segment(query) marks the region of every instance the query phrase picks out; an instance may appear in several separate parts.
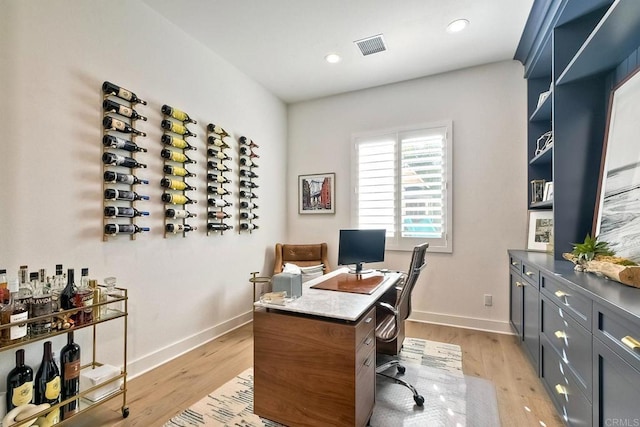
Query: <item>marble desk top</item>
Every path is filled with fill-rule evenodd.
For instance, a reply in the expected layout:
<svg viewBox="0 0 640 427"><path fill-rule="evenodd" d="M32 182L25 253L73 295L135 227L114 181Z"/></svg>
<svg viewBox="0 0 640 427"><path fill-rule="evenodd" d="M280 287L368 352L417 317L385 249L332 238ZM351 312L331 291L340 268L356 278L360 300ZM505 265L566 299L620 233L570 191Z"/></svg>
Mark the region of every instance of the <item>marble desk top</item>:
<svg viewBox="0 0 640 427"><path fill-rule="evenodd" d="M390 288L398 283L401 277L401 273L389 272L384 274L385 278L381 285L371 294L361 294L329 290L313 289L311 287L327 279L349 271L349 268L341 268L302 284L302 296L296 299L286 301L284 305L271 304L259 301L255 302L253 306L283 311L333 318L348 321L355 321L361 316Z"/></svg>

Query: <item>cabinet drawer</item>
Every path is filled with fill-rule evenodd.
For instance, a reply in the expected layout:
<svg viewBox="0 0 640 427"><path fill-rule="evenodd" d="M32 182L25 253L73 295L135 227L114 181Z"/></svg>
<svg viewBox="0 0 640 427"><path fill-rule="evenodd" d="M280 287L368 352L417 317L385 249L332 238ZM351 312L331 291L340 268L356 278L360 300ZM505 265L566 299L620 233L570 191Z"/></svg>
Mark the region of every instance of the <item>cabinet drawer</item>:
<svg viewBox="0 0 640 427"><path fill-rule="evenodd" d="M540 273L538 269L534 266L526 262L522 262L522 269L521 271L522 277L535 287L537 290L539 287L539 281Z"/></svg>
<svg viewBox="0 0 640 427"><path fill-rule="evenodd" d="M640 371L640 319L636 322L625 318L598 304L594 304L594 335L635 369Z"/></svg>
<svg viewBox="0 0 640 427"><path fill-rule="evenodd" d="M521 260L511 255L510 256L510 268L511 268L516 271L517 274L521 274L522 270L522 264Z"/></svg>
<svg viewBox="0 0 640 427"><path fill-rule="evenodd" d="M561 307L581 325L590 332L591 330L592 306L592 301L586 297L571 289L566 285L542 273L541 280L541 290L552 302Z"/></svg>
<svg viewBox="0 0 640 427"><path fill-rule="evenodd" d="M356 347L356 368L359 369L368 362L367 360L373 353L372 362L375 366L375 351L376 347L375 338L375 331L371 331L371 333L363 339L361 343Z"/></svg>
<svg viewBox="0 0 640 427"><path fill-rule="evenodd" d="M582 392L575 379L568 368L549 344L544 334L541 338L541 352L542 364L541 377L561 417L568 426L592 426L592 407L590 402Z"/></svg>
<svg viewBox="0 0 640 427"><path fill-rule="evenodd" d="M363 315L355 326L355 346L359 346L371 332L375 330L376 317L375 308L374 306L370 311Z"/></svg>
<svg viewBox="0 0 640 427"><path fill-rule="evenodd" d="M583 391L587 396L591 396L592 378L592 335L568 315L564 310L553 303L547 297L541 296L541 311L542 315L541 332L563 360L574 372Z"/></svg>

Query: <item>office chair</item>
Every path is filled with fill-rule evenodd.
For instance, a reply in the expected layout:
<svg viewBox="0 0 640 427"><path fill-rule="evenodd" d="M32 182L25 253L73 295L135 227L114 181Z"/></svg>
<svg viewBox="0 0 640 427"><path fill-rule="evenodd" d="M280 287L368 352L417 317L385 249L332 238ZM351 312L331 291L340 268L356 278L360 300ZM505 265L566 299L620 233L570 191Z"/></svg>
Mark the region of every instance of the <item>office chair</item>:
<svg viewBox="0 0 640 427"><path fill-rule="evenodd" d="M326 243L310 244L285 244L277 243L275 247L275 253L274 274L282 272L285 263L291 263L303 267L309 267L323 264L323 273L325 274L331 271L328 261L328 249Z"/></svg>
<svg viewBox="0 0 640 427"><path fill-rule="evenodd" d="M424 243L414 247L408 272L405 275L403 286L397 288L395 305L392 305L387 302L381 301L377 303L376 336L377 343L386 343L397 339L403 322L408 318L411 312L411 294L417 280L422 270L426 265L425 255L429 244ZM410 389L413 394L413 399L418 406L423 406L424 402L424 397L419 394L413 385L397 377L385 373L389 368L396 367L398 374L404 374L406 368L402 366L396 354L393 359L386 361L376 366L376 373Z"/></svg>

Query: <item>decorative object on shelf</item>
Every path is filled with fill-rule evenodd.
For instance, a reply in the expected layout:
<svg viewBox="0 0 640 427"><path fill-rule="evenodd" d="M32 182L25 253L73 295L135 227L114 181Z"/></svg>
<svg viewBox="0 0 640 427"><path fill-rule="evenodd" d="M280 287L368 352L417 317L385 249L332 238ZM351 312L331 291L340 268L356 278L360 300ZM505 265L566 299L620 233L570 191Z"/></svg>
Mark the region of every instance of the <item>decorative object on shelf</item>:
<svg viewBox="0 0 640 427"><path fill-rule="evenodd" d="M553 245L553 211L529 211L528 214L527 250L534 251L548 252L550 249L550 245Z"/></svg>
<svg viewBox="0 0 640 427"><path fill-rule="evenodd" d="M540 107L545 101L549 96L551 93L550 89L549 91L545 91L539 94L538 102L537 103L537 107Z"/></svg>
<svg viewBox="0 0 640 427"><path fill-rule="evenodd" d="M531 180L531 204L538 203L544 200L544 193L546 180L542 179L537 180Z"/></svg>
<svg viewBox="0 0 640 427"><path fill-rule="evenodd" d="M636 72L614 89L611 96L607 130L604 143L601 172L595 210L593 233L608 242L612 249L621 256L640 263L640 181L640 145L637 138L638 120L640 116L640 72Z"/></svg>
<svg viewBox="0 0 640 427"><path fill-rule="evenodd" d="M102 155L103 171L103 241L107 241L111 237L125 234L130 236L131 240L135 239L137 234L150 229L136 225L137 217L149 215L147 211L141 211L136 208L136 202L142 200L149 200L148 196L133 191L133 186L149 184L147 180L141 179L134 174L133 169L146 168L146 164L140 163L135 158L136 154L148 152L146 148L140 146L136 141L136 137L145 137L146 133L136 129L136 120L147 121L147 118L134 109L135 104L144 105L148 104L134 93L110 82L106 81L102 84L103 100L103 132L102 143L104 151Z"/></svg>
<svg viewBox="0 0 640 427"><path fill-rule="evenodd" d="M537 156L553 145L553 131L548 131L538 138L536 144L536 148L534 156Z"/></svg>
<svg viewBox="0 0 640 427"><path fill-rule="evenodd" d="M298 180L299 214L335 214L335 173L321 173L323 174L303 175L299 175Z"/></svg>
<svg viewBox="0 0 640 427"><path fill-rule="evenodd" d="M251 139L242 135L239 139L239 146L238 148L240 168L239 173L239 203L238 207L239 221L238 232L248 231L250 233L259 228L255 221L260 217L254 212L258 207L256 200L258 196L255 191L259 186L256 182L258 176L255 170L258 166L255 161L259 156L255 150L260 147Z"/></svg>
<svg viewBox="0 0 640 427"><path fill-rule="evenodd" d="M221 126L209 123L207 127L208 135L207 140L209 147L207 150L207 180L208 184L206 189L207 193L207 236L214 231L222 235L225 231L234 228L224 221L232 216L225 209L233 204L224 198L230 196L231 192L229 188L231 184L231 180L227 174L232 170L226 162L230 162L233 159L224 151L230 148L229 143L223 139L230 137L230 134Z"/></svg>
<svg viewBox="0 0 640 427"><path fill-rule="evenodd" d="M546 182L544 186L544 190L543 201L553 201L553 182Z"/></svg>
<svg viewBox="0 0 640 427"><path fill-rule="evenodd" d="M180 109L164 104L161 108L164 117L161 123L161 128L165 131L160 140L166 146L161 151L161 156L164 160L163 170L165 177L160 180L160 186L165 190L161 198L166 205L182 205L198 202L191 197L187 196L186 192L195 191L196 187L187 183L186 178L196 176L183 167L186 164L193 164L198 163L184 152L189 151L194 151L198 150L193 144L187 141L186 137L194 137L198 136L187 128L187 124L197 124L196 120L192 119L190 115ZM188 232L197 230L197 227L187 224L187 219L198 215L183 209L175 209L171 206L165 206L164 225L164 236L180 234L185 238Z"/></svg>

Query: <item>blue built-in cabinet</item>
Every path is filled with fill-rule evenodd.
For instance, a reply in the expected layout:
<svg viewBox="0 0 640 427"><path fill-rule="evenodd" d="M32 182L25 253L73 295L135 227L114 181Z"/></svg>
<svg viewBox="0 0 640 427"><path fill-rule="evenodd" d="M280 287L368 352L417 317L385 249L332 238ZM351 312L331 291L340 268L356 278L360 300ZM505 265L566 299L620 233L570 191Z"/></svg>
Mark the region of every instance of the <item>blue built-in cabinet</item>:
<svg viewBox="0 0 640 427"><path fill-rule="evenodd" d="M527 134L528 180L542 180L554 182L554 198L552 202L531 204L531 185L528 186L528 209L552 209L554 218L554 258L561 259L562 253L571 251L573 242L583 241L586 234L592 232L608 107L611 93L615 85L637 69L640 62L640 0L535 0L515 57L524 64L528 90L528 130ZM546 132L553 130L553 145L542 153L536 153L538 139ZM551 92L544 102L539 102L540 94L547 91Z"/></svg>

